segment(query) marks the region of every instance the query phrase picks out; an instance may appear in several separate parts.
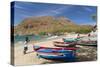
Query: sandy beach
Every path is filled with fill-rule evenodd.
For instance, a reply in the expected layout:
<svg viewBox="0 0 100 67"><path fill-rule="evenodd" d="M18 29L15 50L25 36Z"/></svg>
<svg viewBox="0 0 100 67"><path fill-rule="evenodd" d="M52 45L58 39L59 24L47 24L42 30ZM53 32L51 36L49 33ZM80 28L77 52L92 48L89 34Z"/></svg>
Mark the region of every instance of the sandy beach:
<svg viewBox="0 0 100 67"><path fill-rule="evenodd" d="M59 38L54 38L55 39L47 40L48 41L38 42L38 43L34 43L34 41L33 42L31 42L28 44L28 51L27 51L27 54L26 54L25 55L23 54L23 47L24 47L24 45L22 45L22 43L19 43L19 46L18 43L17 44L16 43L14 48L15 48L15 55L14 55L14 58L15 58L15 65L32 65L32 64L47 64L47 63L57 63L57 61L47 60L46 59L39 58L36 56L36 52L34 52L34 50L33 50L33 45L38 45L38 46L45 46L45 47L56 47L53 45L53 41L62 41L62 37L59 37ZM96 48L95 49L94 48L91 48L91 49L94 49L95 57L94 57L95 59L91 59L91 60L96 60ZM82 47L80 49L82 48L83 50L85 50L86 47ZM78 54L80 56L82 55L82 53ZM84 53L84 55L83 56L86 55L86 53ZM70 36L70 37L73 37L73 36ZM88 49L86 51L87 52ZM84 36L84 35L83 35ZM63 37L64 37L64 36ZM68 36L69 37L69 36ZM18 46L17 45L18 45ZM90 48L89 48L90 49ZM85 52L85 51L84 51ZM79 61L80 61L80 60Z"/></svg>
<svg viewBox="0 0 100 67"><path fill-rule="evenodd" d="M41 64L49 62L47 63L52 62L54 62L50 60L46 60L41 58L40 59L36 56L36 52L34 52L33 47L32 49L33 45L43 46L48 47L56 47L52 44L54 40L55 41L62 41L62 38L58 38L60 39L55 39L47 41L45 41L37 43L32 43L32 42L28 44L28 50L26 55L23 54L23 49L24 45L21 45L15 46L15 65L24 65L37 64Z"/></svg>

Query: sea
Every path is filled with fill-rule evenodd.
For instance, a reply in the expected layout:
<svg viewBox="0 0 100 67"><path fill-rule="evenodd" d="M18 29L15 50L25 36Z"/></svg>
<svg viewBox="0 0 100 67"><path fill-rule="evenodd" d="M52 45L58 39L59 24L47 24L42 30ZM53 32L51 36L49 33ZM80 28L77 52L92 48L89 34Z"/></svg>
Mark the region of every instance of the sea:
<svg viewBox="0 0 100 67"><path fill-rule="evenodd" d="M33 35L17 35L15 36L14 37L14 43L23 42L25 42L25 38L28 37L29 40L32 41L39 41L40 42L54 39L60 38L64 38L66 36L45 36ZM81 39L84 40L89 40L89 39L94 41L97 40L97 37L91 37L87 38L89 37L85 37Z"/></svg>
<svg viewBox="0 0 100 67"><path fill-rule="evenodd" d="M47 38L48 38L48 36L44 36L34 35L17 35L15 36L14 37L14 43L20 42L24 42L26 37L28 37L29 41L36 41L43 40Z"/></svg>

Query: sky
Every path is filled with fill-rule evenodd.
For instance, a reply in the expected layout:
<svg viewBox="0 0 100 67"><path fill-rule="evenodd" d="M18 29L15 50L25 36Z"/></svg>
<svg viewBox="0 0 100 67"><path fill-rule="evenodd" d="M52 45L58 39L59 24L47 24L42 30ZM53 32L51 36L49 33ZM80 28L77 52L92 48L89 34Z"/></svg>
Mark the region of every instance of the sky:
<svg viewBox="0 0 100 67"><path fill-rule="evenodd" d="M97 7L95 6L84 6L80 5L82 6L78 5L74 5L60 4L56 4L42 3L27 2L15 2L14 6L12 8L14 7L15 10L14 15L14 19L15 17L14 21L14 25L16 25L22 22L25 18L34 17L47 16L60 17L64 16L64 17L69 19L75 23L78 24L90 24L92 25L96 23L96 21L92 19L92 18L91 16L95 14L96 14L97 10Z"/></svg>

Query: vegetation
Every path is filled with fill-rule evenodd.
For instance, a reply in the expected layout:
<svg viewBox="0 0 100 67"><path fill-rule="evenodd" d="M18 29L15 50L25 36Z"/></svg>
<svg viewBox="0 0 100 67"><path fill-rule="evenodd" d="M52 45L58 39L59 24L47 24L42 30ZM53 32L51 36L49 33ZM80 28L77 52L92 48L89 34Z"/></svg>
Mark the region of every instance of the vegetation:
<svg viewBox="0 0 100 67"><path fill-rule="evenodd" d="M45 35L49 33L52 34L60 35L66 32L70 32L83 33L89 33L91 31L93 26L89 25L78 25L74 23L68 19L67 19L63 17L56 18L49 16L45 16L41 17L36 17L28 18L24 20L19 24L16 26L15 26L14 30L15 34L26 35L34 34L39 35Z"/></svg>
<svg viewBox="0 0 100 67"><path fill-rule="evenodd" d="M40 32L39 35L46 35L46 32Z"/></svg>

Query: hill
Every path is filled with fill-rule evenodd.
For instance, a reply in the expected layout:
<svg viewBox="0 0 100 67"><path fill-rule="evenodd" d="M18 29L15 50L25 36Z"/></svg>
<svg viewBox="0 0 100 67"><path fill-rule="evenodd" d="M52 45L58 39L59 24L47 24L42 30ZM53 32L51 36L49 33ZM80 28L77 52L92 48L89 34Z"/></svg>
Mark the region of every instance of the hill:
<svg viewBox="0 0 100 67"><path fill-rule="evenodd" d="M14 27L14 32L15 34L24 35L29 35L33 34L44 35L48 33L53 34L60 34L66 32L70 32L83 33L87 33L91 31L92 30L92 26L90 25L80 25L76 24L70 20L64 17L57 17L47 16L44 16L40 17L32 17L24 19L21 23Z"/></svg>

